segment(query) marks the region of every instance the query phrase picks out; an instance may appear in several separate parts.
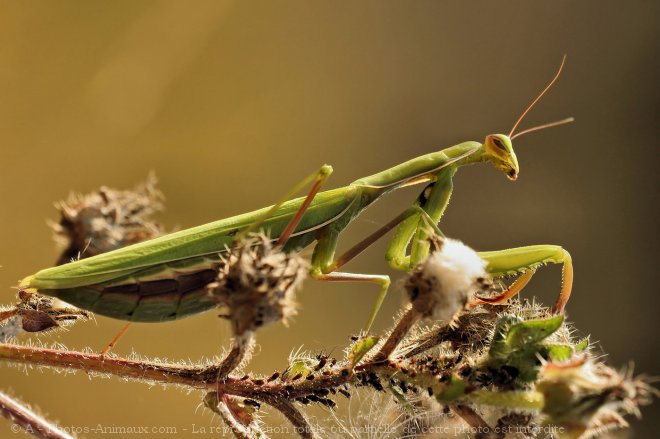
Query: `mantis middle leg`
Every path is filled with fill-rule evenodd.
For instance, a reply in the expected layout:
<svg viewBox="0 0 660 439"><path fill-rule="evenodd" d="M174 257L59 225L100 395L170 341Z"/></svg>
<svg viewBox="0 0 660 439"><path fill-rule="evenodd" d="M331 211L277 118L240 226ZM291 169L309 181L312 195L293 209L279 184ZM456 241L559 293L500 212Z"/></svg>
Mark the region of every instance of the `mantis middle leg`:
<svg viewBox="0 0 660 439"><path fill-rule="evenodd" d="M365 328L365 332L369 331L386 295L391 282L388 275L371 275L337 272L338 269L390 230L396 227L397 229L385 257L393 268L408 271L425 258L429 250L429 244L426 238L429 230L443 237L437 225L449 201L452 190L452 178L457 169L447 167L437 175L436 181L426 188L412 207L402 213L383 227L335 260L334 258L339 231L328 229L318 238L312 261L311 274L315 279L334 282L344 282L348 281L376 283L382 288ZM407 255L407 249L414 236L411 253Z"/></svg>
<svg viewBox="0 0 660 439"><path fill-rule="evenodd" d="M432 219L419 206L413 206L402 213L337 258L334 257L340 231L331 228L327 229L317 238L317 242L312 259L312 267L310 271L312 277L318 280L332 282L367 282L377 284L382 288L364 330L368 333L387 294L391 282L389 276L385 275L348 273L336 271L355 257L391 230L411 218L419 222L420 218L432 229L437 233L440 233Z"/></svg>

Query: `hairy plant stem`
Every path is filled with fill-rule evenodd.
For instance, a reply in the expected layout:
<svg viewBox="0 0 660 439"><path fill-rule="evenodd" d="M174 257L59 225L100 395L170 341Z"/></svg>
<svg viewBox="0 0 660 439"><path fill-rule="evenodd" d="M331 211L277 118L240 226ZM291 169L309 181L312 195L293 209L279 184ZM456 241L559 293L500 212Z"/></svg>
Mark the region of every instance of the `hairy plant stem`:
<svg viewBox="0 0 660 439"><path fill-rule="evenodd" d="M221 400L217 403L217 409L216 413L218 413L225 424L230 428L231 428L232 432L237 439L253 439L253 432L249 431L249 427L243 425L237 420L229 407Z"/></svg>
<svg viewBox="0 0 660 439"><path fill-rule="evenodd" d="M250 379L242 379L228 376L223 382L217 379L221 366L215 365L189 367L145 361L128 360L87 353L8 344L0 344L0 359L37 366L45 366L105 374L136 380L186 386L203 390L218 391L219 393L261 400L268 403L264 398L274 395L284 395L293 398L311 393L320 387L336 387L348 382L353 374L346 369L336 370L330 375L321 377L317 380L300 380L288 382L275 381L263 383Z"/></svg>
<svg viewBox="0 0 660 439"><path fill-rule="evenodd" d="M296 431L303 439L315 439L318 437L314 432L304 415L288 400L281 398L267 398L266 402L280 411L293 425Z"/></svg>
<svg viewBox="0 0 660 439"><path fill-rule="evenodd" d="M525 391L513 391L501 392L484 389L479 389L466 395L465 401L481 405L496 407L503 407L521 410L542 410L545 402L543 395L539 392L531 390Z"/></svg>
<svg viewBox="0 0 660 439"><path fill-rule="evenodd" d="M220 364L203 367L188 367L144 361L135 361L79 352L23 346L0 343L0 359L35 366L45 366L114 375L123 378L177 385L216 391L220 395L230 395L259 400L276 408L293 424L298 434L304 438L315 438L314 433L303 414L296 409L287 399L294 398L309 394L321 388L337 387L348 382L353 375L348 369L339 369L329 376L324 376L318 380L299 380L292 382L265 382L240 378L229 377L224 373L236 367L249 349L251 337L237 341L228 355ZM232 417L225 417L231 410L219 399L218 409L226 411L222 413L225 422L232 423ZM232 429L239 426L231 424Z"/></svg>
<svg viewBox="0 0 660 439"><path fill-rule="evenodd" d="M470 407L462 404L453 404L449 407L459 416L473 429L478 433L474 436L480 439L500 439L504 437L503 435L498 435L476 411Z"/></svg>
<svg viewBox="0 0 660 439"><path fill-rule="evenodd" d="M246 413L239 407L237 407L227 395L219 395L212 391L209 395L215 400L214 407L209 407L215 412L220 415L225 424L230 427L235 437L239 439L252 439L265 437L265 434L261 430L257 421L251 415Z"/></svg>
<svg viewBox="0 0 660 439"><path fill-rule="evenodd" d="M73 437L27 407L20 402L3 392L0 392L0 412L5 418L14 423L21 426L25 431L40 439L74 439Z"/></svg>
<svg viewBox="0 0 660 439"><path fill-rule="evenodd" d="M451 322L445 324L437 328L430 333L416 340L414 345L410 350L406 350L405 358L412 358L445 342L450 342L458 348L463 343L468 344L469 341L465 339L466 335L463 329L468 326L472 326L479 327L494 322L497 317L497 313L503 309L503 307L489 306L482 306L489 309L487 312L474 312L464 313L460 315Z"/></svg>
<svg viewBox="0 0 660 439"><path fill-rule="evenodd" d="M291 400L311 394L320 389L330 389L354 382L358 374L373 373L383 377L399 376L424 388L433 387L436 395L441 395L444 386L432 375L420 374L414 377L406 376L401 367L395 362L380 359L369 360L354 367L339 364L326 374L319 374L313 379L280 379L269 381L253 379L248 376L240 378L227 376L223 379L217 379L226 370L240 361L243 343L238 343L221 363L204 366L186 366L141 360L131 360L105 356L97 354L0 343L0 359L8 361L36 366L45 366L103 374L108 374L133 380L185 386L202 390L217 391L219 395L225 394L258 400L272 405L275 398L283 397ZM536 392L492 392L485 390L478 390L465 395L465 401L492 406L502 406L521 409L541 409L543 405L543 397ZM395 340L400 338L400 332L395 330L386 344L397 346ZM404 316L397 326L401 328L410 324L411 320Z"/></svg>
<svg viewBox="0 0 660 439"><path fill-rule="evenodd" d="M422 315L414 309L412 305L408 305L400 319L379 351L374 357L374 361L383 361L389 358L390 356L416 323L418 322Z"/></svg>
<svg viewBox="0 0 660 439"><path fill-rule="evenodd" d="M232 339L232 347L230 351L221 363L218 370L217 379L219 381L224 381L233 370L237 368L244 359L249 356L254 346L254 334L251 330L239 335L235 335Z"/></svg>

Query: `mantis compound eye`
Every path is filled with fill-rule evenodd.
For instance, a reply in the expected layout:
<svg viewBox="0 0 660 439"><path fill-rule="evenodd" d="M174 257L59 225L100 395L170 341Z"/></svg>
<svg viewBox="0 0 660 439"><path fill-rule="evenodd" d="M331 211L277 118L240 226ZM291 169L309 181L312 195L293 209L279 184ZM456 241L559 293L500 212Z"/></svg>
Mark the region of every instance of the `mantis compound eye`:
<svg viewBox="0 0 660 439"><path fill-rule="evenodd" d="M504 144L500 139L496 137L492 137L493 144L497 147L502 150L506 150L506 148Z"/></svg>

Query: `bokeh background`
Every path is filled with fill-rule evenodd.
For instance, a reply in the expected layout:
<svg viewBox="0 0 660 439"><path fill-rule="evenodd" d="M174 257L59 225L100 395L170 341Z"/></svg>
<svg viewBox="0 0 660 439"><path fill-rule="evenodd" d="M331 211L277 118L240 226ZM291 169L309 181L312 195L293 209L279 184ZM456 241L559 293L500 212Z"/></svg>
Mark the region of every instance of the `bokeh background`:
<svg viewBox="0 0 660 439"><path fill-rule="evenodd" d="M574 115L577 123L521 138L515 143L522 171L515 184L488 165L465 168L456 175L454 196L443 222L443 230L480 250L550 242L565 246L573 255L577 276L567 314L582 332L599 341L612 365L627 366L632 359L636 372L658 375L658 154L659 2L580 1L488 1L335 2L325 1L228 1L0 2L0 284L5 287L1 303L12 303L16 280L53 263L57 253L45 220L57 217L53 204L73 190L85 192L103 185L129 189L154 170L167 197L167 211L159 218L168 228L189 227L270 204L323 162L335 167L329 186L342 185L405 160L465 140L482 140L487 133L508 132L517 116L554 73L564 52L569 58L560 82L528 117L524 127ZM187 437L196 426L218 425L199 405L200 395L124 382L17 369L1 366L0 386L36 405L66 426L169 425ZM303 311L289 327L270 327L259 334L260 349L250 368L265 373L284 367L287 354L298 347L339 353L348 336L362 325L377 294L375 286L308 282L299 297ZM174 323L134 325L116 349L116 353L197 360L218 354L230 336L226 323L210 313ZM93 322L45 338L75 348L101 349L123 323L99 317ZM344 249L412 203L416 188L389 197L358 220L343 237ZM561 284L558 266L542 269L523 294L551 304ZM356 272L393 274L384 262L384 241L349 265ZM635 437L657 437L658 406L645 409L643 422L633 421ZM376 325L384 329L401 303L401 290L394 287ZM0 420L0 436L7 437L8 423Z"/></svg>

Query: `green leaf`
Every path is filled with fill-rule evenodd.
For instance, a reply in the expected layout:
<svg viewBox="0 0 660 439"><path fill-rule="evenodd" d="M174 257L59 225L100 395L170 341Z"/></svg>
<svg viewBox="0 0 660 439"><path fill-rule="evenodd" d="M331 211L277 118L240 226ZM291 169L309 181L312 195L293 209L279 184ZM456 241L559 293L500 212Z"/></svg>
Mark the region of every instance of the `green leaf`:
<svg viewBox="0 0 660 439"><path fill-rule="evenodd" d="M509 354L511 350L507 345L506 342L507 335L511 327L516 324L522 322L522 319L513 315L503 315L498 320L495 327L493 338L490 345L489 356L494 359L497 358L506 358Z"/></svg>
<svg viewBox="0 0 660 439"><path fill-rule="evenodd" d="M375 346L378 341L378 337L373 336L369 336L359 340L352 346L348 355L348 360L351 365L354 366Z"/></svg>
<svg viewBox="0 0 660 439"><path fill-rule="evenodd" d="M301 358L297 358L291 362L284 375L284 378L290 379L299 375L306 376L313 371L313 364L311 359Z"/></svg>
<svg viewBox="0 0 660 439"><path fill-rule="evenodd" d="M551 360L556 361L564 361L569 360L573 353L571 346L565 345L546 345L545 348L547 355Z"/></svg>
<svg viewBox="0 0 660 439"><path fill-rule="evenodd" d="M514 381L518 383L532 382L537 378L539 369L539 356L558 360L568 358L573 354L570 346L549 346L542 344L545 339L560 328L563 322L563 316L555 316L544 319L537 319L524 321L519 317L512 315L503 315L496 324L495 333L489 351L489 357L484 364L486 373L501 370L509 374L514 371Z"/></svg>
<svg viewBox="0 0 660 439"><path fill-rule="evenodd" d="M559 329L563 322L564 317L561 314L547 319L543 319L529 320L513 325L508 332L506 338L506 345L511 348L516 349L522 348L527 345L535 344L546 338Z"/></svg>
<svg viewBox="0 0 660 439"><path fill-rule="evenodd" d="M586 337L574 346L575 352L578 353L583 351L588 348L589 344L589 337Z"/></svg>

